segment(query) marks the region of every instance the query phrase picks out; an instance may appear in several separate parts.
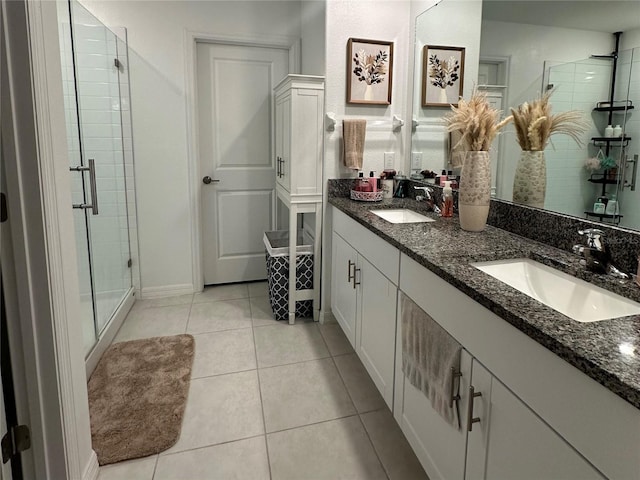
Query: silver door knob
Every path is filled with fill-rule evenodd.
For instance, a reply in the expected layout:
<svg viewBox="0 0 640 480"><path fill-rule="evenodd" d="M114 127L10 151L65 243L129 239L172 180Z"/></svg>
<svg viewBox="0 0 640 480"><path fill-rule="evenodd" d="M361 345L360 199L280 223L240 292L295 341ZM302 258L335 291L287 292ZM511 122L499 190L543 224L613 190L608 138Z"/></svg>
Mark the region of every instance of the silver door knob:
<svg viewBox="0 0 640 480"><path fill-rule="evenodd" d="M203 181L204 184L217 183L221 181L218 179L213 179L209 176L205 176L202 181Z"/></svg>

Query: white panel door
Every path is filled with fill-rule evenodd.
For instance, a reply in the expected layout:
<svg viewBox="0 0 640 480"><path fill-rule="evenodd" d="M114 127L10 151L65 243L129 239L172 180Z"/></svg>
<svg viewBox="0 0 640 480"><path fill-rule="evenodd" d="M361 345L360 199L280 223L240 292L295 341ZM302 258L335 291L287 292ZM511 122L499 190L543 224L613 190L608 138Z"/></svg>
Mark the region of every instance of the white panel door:
<svg viewBox="0 0 640 480"><path fill-rule="evenodd" d="M356 279L359 284L360 294L358 304L358 325L356 329L356 351L362 362L390 409L393 410L394 371L396 320L397 287L363 257L359 256L358 262L360 270Z"/></svg>
<svg viewBox="0 0 640 480"><path fill-rule="evenodd" d="M288 49L197 43L197 80L199 165L203 180L201 184L203 260L205 284L214 284L264 279L266 275L263 232L275 229L275 155L273 127L273 88L288 72Z"/></svg>
<svg viewBox="0 0 640 480"><path fill-rule="evenodd" d="M357 291L354 284L353 277L356 273L356 269L357 253L344 239L334 232L332 238L332 268L331 297L332 311L337 320L351 344L355 349Z"/></svg>

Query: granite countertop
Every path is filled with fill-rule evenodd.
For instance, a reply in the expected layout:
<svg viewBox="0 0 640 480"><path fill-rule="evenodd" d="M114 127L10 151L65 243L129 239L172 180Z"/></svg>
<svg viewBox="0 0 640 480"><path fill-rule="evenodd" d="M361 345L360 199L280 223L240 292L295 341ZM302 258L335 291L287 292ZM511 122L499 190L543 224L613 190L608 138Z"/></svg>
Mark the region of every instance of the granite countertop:
<svg viewBox="0 0 640 480"><path fill-rule="evenodd" d="M640 410L640 315L588 323L577 322L544 305L470 265L470 262L498 260L528 257L636 301L640 303L640 288L631 281L622 282L610 276L590 273L579 264L580 256L489 226L482 233L465 232L460 228L458 218L442 218L426 210L426 204L409 199L386 199L375 204L358 202L345 198L331 196L328 202L496 314ZM369 212L373 208L408 208L438 219L431 223L392 224ZM621 352L621 345L634 348L631 354Z"/></svg>

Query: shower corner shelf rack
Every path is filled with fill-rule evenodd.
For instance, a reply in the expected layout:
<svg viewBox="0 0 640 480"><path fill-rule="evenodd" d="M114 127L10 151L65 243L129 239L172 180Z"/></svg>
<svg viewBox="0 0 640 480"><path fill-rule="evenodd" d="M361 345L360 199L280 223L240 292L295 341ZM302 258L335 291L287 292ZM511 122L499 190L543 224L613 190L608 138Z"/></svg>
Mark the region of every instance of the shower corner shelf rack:
<svg viewBox="0 0 640 480"><path fill-rule="evenodd" d="M289 270L288 289L289 295L288 316L289 324L295 324L295 309L296 301L313 300L313 319L319 321L322 223L322 183L324 84L324 76L292 75L287 76L274 88L275 104L275 117L276 193L277 197L289 210ZM315 213L313 289L296 290L296 242L298 226L298 214Z"/></svg>

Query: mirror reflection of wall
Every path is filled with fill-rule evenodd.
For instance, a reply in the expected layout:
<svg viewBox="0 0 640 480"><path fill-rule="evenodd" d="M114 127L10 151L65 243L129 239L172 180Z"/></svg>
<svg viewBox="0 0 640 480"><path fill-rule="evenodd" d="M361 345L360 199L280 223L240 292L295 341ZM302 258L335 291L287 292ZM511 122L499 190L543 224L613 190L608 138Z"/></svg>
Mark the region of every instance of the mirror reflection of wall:
<svg viewBox="0 0 640 480"><path fill-rule="evenodd" d="M591 138L604 136L604 130L609 122L609 113L593 111L597 103L608 100L612 71L612 60L591 58L593 54L609 54L616 48L613 32L624 31L620 43L615 86L615 100L622 102L628 99L640 106L640 4L636 2L616 2L565 1L545 2L484 0L482 10L478 76L470 80L469 89L475 85L487 91L492 101L508 113L508 108L538 97L553 83L554 91L551 101L554 113L577 109L583 111L590 128L584 135L581 148L567 136L555 135L545 152L547 163L547 190L545 209L585 218L585 211L591 211L598 196L617 197L622 218L589 218L611 224L620 221L621 226L640 230L640 185L634 191L629 187L634 166L630 161L624 169L624 158L631 159L640 152L640 113L634 110L615 112L610 122L623 126L625 135L631 137L626 149L619 148L624 142L610 143L608 154L620 164L618 181L603 185L589 182L591 172L585 168L585 160L596 156L600 148L606 151L606 142L595 145ZM511 201L515 168L520 155L520 148L516 141L514 129L511 125L494 145L493 160L495 197ZM440 5L425 12L416 20L416 61L422 44L433 42L426 25L457 17L450 9L445 18L439 9L449 3L447 8L462 11L461 2L444 0ZM412 138L412 151L420 151L429 146L419 125ZM415 96L414 116L429 116L418 104L419 96ZM431 145L438 137L442 143L444 135L432 132ZM446 110L439 109L434 115L444 116ZM424 151L423 157L428 158L429 154ZM416 68L416 78L421 75Z"/></svg>

